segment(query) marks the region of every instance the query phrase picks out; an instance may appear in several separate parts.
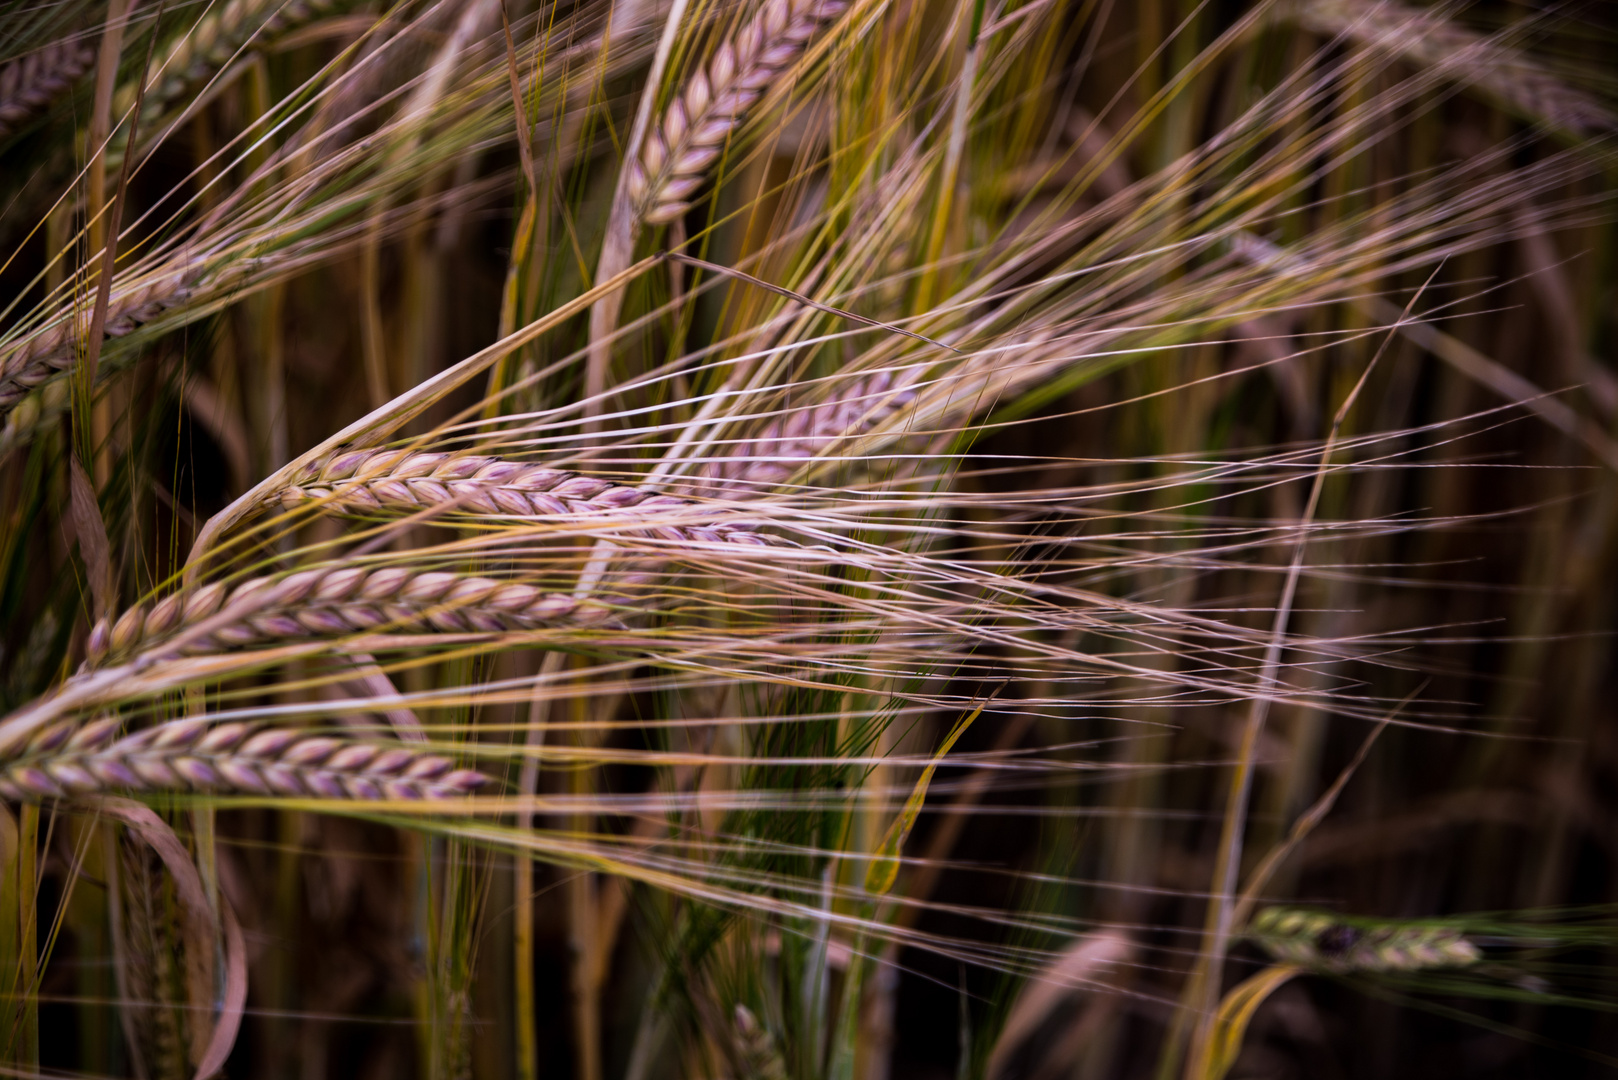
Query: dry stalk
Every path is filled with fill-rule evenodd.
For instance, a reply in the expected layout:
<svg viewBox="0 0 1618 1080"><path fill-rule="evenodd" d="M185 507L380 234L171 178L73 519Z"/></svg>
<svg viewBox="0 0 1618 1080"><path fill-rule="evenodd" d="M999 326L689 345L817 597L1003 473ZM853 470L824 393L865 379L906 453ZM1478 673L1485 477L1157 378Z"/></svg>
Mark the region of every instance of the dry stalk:
<svg viewBox="0 0 1618 1080"><path fill-rule="evenodd" d="M247 723L212 724L206 717L166 722L117 739L121 718L109 717L82 726L69 719L39 732L19 757L0 768L0 796L15 800L84 796L116 789L140 791L195 791L363 800L436 800L466 796L487 783L487 777L474 771L454 769L451 759L416 748L310 734L299 729L270 727L256 731Z"/></svg>
<svg viewBox="0 0 1618 1080"><path fill-rule="evenodd" d="M722 42L706 66L695 71L660 120L648 131L639 156L627 165L626 191L640 221L654 225L674 221L690 207L687 201L702 184L707 168L717 159L727 138L779 74L793 63L819 28L846 9L842 0L770 0L730 39Z"/></svg>
<svg viewBox="0 0 1618 1080"><path fill-rule="evenodd" d="M564 623L593 623L607 617L608 607L565 594L547 593L532 585L448 572L341 564L251 580L232 587L220 582L178 592L158 602L129 609L114 623L99 621L87 641L87 671L168 645L155 660L171 656L211 654L239 647L359 633L419 629L450 633L498 633Z"/></svg>
<svg viewBox="0 0 1618 1080"><path fill-rule="evenodd" d="M95 61L97 53L94 43L77 36L71 36L46 46L7 65L0 72L0 138L10 134L43 111L85 73Z"/></svg>

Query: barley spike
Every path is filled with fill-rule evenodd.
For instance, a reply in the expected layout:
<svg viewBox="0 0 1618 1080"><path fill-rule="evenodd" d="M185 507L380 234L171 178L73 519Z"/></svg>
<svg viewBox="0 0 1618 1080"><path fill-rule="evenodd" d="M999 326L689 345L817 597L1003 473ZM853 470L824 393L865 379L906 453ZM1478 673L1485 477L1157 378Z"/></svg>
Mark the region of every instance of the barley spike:
<svg viewBox="0 0 1618 1080"><path fill-rule="evenodd" d="M1365 922L1342 920L1326 913L1278 907L1265 909L1256 915L1247 934L1277 961L1335 973L1408 971L1469 966L1481 959L1481 952L1457 929L1426 924Z"/></svg>
<svg viewBox="0 0 1618 1080"><path fill-rule="evenodd" d="M646 135L639 157L628 163L627 192L640 220L651 225L668 223L685 213L709 166L718 158L726 139L775 78L797 58L817 30L845 10L843 0L769 0L737 33L722 43L706 65L694 72L674 101Z"/></svg>
<svg viewBox="0 0 1618 1080"><path fill-rule="evenodd" d="M0 137L7 136L45 109L85 73L94 62L96 55L94 44L77 37L69 37L53 43L0 68Z"/></svg>
<svg viewBox="0 0 1618 1080"><path fill-rule="evenodd" d="M878 371L857 379L823 402L807 405L771 419L756 434L728 448L724 456L710 463L704 472L711 484L735 498L785 482L801 464L831 448L837 441L866 433L915 401L915 394L889 371Z"/></svg>
<svg viewBox="0 0 1618 1080"><path fill-rule="evenodd" d="M768 544L777 542L757 532L760 523L728 517L700 521L701 504L690 498L512 459L470 454L392 450L346 450L308 464L303 480L271 494L265 503L291 509L318 501L340 512L415 511L452 502L464 512L527 518L562 516L632 522L631 532L673 542ZM891 372L881 371L859 378L827 400L770 420L763 428L706 466L697 487L740 500L783 482L800 465L844 438L866 432L913 401L914 393L898 384Z"/></svg>
<svg viewBox="0 0 1618 1080"><path fill-rule="evenodd" d="M163 72L161 80L148 88L142 104L141 127L146 130L178 99L226 65L251 38L264 43L335 8L338 0L231 0L201 17L189 30L175 37L154 69ZM115 99L115 112L120 115L134 102L138 89L132 82L119 87Z"/></svg>
<svg viewBox="0 0 1618 1080"><path fill-rule="evenodd" d="M76 339L81 330L71 309L59 312L52 322L0 348L0 416L10 411L37 386L74 365L77 356ZM166 310L184 304L193 296L202 273L200 259L175 259L172 272L157 275L132 287L114 288L110 298L104 331L107 338L123 337Z"/></svg>
<svg viewBox="0 0 1618 1080"><path fill-rule="evenodd" d="M109 716L81 726L64 720L39 732L17 757L0 767L0 796L17 802L87 795L114 789L141 791L195 791L358 800L438 800L466 796L489 782L482 773L454 768L449 758L419 748L325 736L288 728L257 728L247 723L216 724L204 717L167 722L118 738L121 719Z"/></svg>
<svg viewBox="0 0 1618 1080"><path fill-rule="evenodd" d="M326 500L333 509L358 512L388 510L410 512L453 502L464 512L521 517L567 516L633 522L633 532L671 541L764 545L771 542L756 532L757 523L731 520L703 521L691 519L701 505L689 499L526 462L468 454L411 452L396 450L353 450L335 454L308 466L305 480L275 493L270 500L290 509L317 500Z"/></svg>
<svg viewBox="0 0 1618 1080"><path fill-rule="evenodd" d="M1618 116L1597 100L1571 86L1522 51L1427 10L1381 0L1306 0L1297 11L1304 27L1326 36L1342 35L1364 47L1396 56L1414 64L1445 72L1458 81L1471 84L1509 110L1579 136L1618 131Z"/></svg>
<svg viewBox="0 0 1618 1080"><path fill-rule="evenodd" d="M535 628L559 623L590 624L606 617L607 607L571 595L547 593L532 585L483 577L394 566L371 568L349 564L337 564L279 576L253 579L231 587L219 582L173 594L162 600L128 609L114 622L103 618L90 633L85 666L88 671L148 651L185 634L175 649L181 655L197 655L281 641L410 629L457 633L488 633ZM208 621L207 632L186 634Z"/></svg>

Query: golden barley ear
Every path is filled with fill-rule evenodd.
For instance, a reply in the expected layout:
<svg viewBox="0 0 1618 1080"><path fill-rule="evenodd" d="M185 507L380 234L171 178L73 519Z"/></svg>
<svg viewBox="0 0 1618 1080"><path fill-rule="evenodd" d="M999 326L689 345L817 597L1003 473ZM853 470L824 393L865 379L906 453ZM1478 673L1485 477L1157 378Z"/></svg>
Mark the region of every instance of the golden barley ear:
<svg viewBox="0 0 1618 1080"><path fill-rule="evenodd" d="M76 363L78 330L71 309L59 312L53 321L17 340L0 352L0 415L5 415L25 398L30 391ZM175 260L169 272L157 274L153 278L115 289L110 297L104 333L109 339L127 335L165 310L182 305L190 299L205 269L202 261Z"/></svg>
<svg viewBox="0 0 1618 1080"><path fill-rule="evenodd" d="M7 136L41 113L79 79L95 61L96 49L93 42L74 36L57 41L0 68L0 138Z"/></svg>
<svg viewBox="0 0 1618 1080"><path fill-rule="evenodd" d="M627 192L640 220L651 225L669 223L689 209L689 199L703 183L707 169L719 156L727 139L774 80L795 61L821 26L837 17L847 6L840 0L769 0L736 34L722 42L705 68L698 68L646 136L639 158L628 163Z"/></svg>
<svg viewBox="0 0 1618 1080"><path fill-rule="evenodd" d="M392 511L409 513L443 505L464 513L508 516L532 520L551 518L583 518L606 527L625 527L626 532L674 542L768 544L772 541L757 532L758 523L721 516L723 510L703 511L698 502L645 487L618 483L532 463L482 455L391 450L354 450L335 454L308 465L303 480L266 496L266 504L294 508L317 502L335 512L356 513Z"/></svg>
<svg viewBox="0 0 1618 1080"><path fill-rule="evenodd" d="M454 768L452 760L419 747L319 735L294 728L258 728L246 723L215 724L206 716L164 723L119 738L120 717L106 717L82 726L71 720L52 725L33 739L21 755L0 767L0 796L19 801L92 795L111 790L201 792L373 801L386 799L416 801L456 798L470 794L489 782L480 772Z"/></svg>
<svg viewBox="0 0 1618 1080"><path fill-rule="evenodd" d="M342 563L279 576L253 579L231 587L218 582L173 594L156 603L129 608L114 622L103 620L93 629L86 647L86 672L153 650L170 651L175 655L204 655L246 646L408 628L455 633L493 633L565 623L597 622L608 614L603 605L570 595L548 593L529 583L397 566L373 567Z"/></svg>

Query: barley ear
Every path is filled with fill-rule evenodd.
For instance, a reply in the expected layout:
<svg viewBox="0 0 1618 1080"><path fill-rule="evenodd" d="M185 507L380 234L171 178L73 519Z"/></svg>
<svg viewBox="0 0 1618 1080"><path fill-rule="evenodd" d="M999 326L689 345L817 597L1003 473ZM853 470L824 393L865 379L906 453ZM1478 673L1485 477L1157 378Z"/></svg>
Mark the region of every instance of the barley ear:
<svg viewBox="0 0 1618 1080"><path fill-rule="evenodd" d="M0 68L0 139L10 134L41 113L57 98L67 91L91 66L97 56L94 44L78 37L69 37L51 44Z"/></svg>
<svg viewBox="0 0 1618 1080"><path fill-rule="evenodd" d="M728 137L775 79L795 61L820 27L838 16L847 6L840 0L770 0L738 31L722 43L707 64L694 72L661 118L648 132L639 157L628 164L627 191L641 221L653 225L672 222L689 208L689 199L703 183L708 167L718 158Z"/></svg>
<svg viewBox="0 0 1618 1080"><path fill-rule="evenodd" d="M326 736L288 728L256 728L246 723L215 724L207 717L167 722L118 738L119 719L106 717L81 727L71 720L51 725L35 736L19 757L0 765L0 796L19 801L92 796L111 790L225 793L369 801L387 800L422 801L465 797L489 783L479 772L455 768L450 758L415 747Z"/></svg>

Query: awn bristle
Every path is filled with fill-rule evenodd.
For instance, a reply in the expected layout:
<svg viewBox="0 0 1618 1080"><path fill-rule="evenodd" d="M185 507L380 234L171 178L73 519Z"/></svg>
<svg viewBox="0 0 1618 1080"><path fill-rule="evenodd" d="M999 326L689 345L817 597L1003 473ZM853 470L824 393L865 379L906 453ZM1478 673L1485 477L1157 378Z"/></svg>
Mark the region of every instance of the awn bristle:
<svg viewBox="0 0 1618 1080"><path fill-rule="evenodd" d="M1387 972L1470 966L1481 958L1480 950L1458 930L1441 926L1399 923L1352 925L1325 913L1286 908L1267 908L1255 916L1247 935L1279 961L1337 973L1361 971Z"/></svg>
<svg viewBox="0 0 1618 1080"><path fill-rule="evenodd" d="M59 313L53 321L0 349L0 416L14 408L33 388L74 365L78 356L77 340L83 331L74 308ZM200 261L174 260L172 270L130 288L115 288L110 298L104 331L107 338L125 336L165 311L188 302L202 273Z"/></svg>
<svg viewBox="0 0 1618 1080"><path fill-rule="evenodd" d="M1364 47L1395 55L1413 64L1443 72L1490 95L1509 110L1577 135L1618 131L1618 116L1591 96L1582 93L1519 50L1428 11L1378 0L1310 0L1299 7L1299 19L1305 27L1326 36L1343 36Z"/></svg>
<svg viewBox="0 0 1618 1080"><path fill-rule="evenodd" d="M845 10L843 0L771 0L731 38L722 42L706 66L695 71L662 117L647 134L639 158L628 164L627 191L641 221L654 225L674 221L690 207L687 201L703 183L705 171L718 157L727 138L778 75L795 61L818 29Z"/></svg>
<svg viewBox="0 0 1618 1080"><path fill-rule="evenodd" d="M97 54L94 44L77 37L69 37L51 44L0 68L0 138L8 135L45 109L87 71L94 62Z"/></svg>
<svg viewBox="0 0 1618 1080"><path fill-rule="evenodd" d="M489 779L476 771L455 769L451 759L416 748L318 735L292 728L255 729L249 723L212 724L206 717L171 721L116 739L121 720L111 716L82 726L67 720L41 731L17 758L0 766L0 795L16 800L87 795L114 789L141 791L196 791L362 800L433 800L462 797L485 785Z"/></svg>
<svg viewBox="0 0 1618 1080"><path fill-rule="evenodd" d="M156 603L132 607L111 624L103 618L92 631L87 646L87 669L150 649L209 622L204 631L177 643L177 654L198 655L279 641L418 628L449 633L492 633L537 628L564 622L577 624L601 621L609 609L573 595L547 593L532 585L461 574L396 567L373 568L337 565L246 581L232 588L220 582L173 594Z"/></svg>

